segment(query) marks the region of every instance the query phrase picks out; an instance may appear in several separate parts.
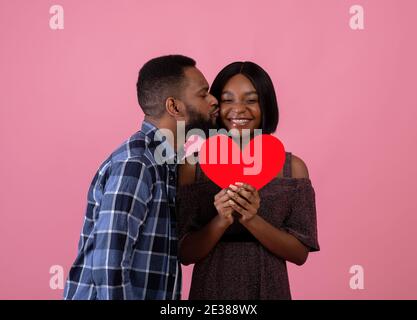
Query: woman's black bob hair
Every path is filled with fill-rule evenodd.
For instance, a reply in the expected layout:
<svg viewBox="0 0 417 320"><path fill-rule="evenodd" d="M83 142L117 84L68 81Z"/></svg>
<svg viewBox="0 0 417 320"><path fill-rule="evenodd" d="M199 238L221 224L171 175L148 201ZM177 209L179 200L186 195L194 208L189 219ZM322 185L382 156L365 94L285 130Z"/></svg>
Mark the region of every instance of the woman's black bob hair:
<svg viewBox="0 0 417 320"><path fill-rule="evenodd" d="M220 103L222 91L229 79L238 74L242 74L248 78L256 89L258 95L262 118L261 125L262 133L266 134L270 134L276 131L279 119L279 110L274 87L271 78L263 68L252 62L247 61L243 62L234 62L224 67L216 77L211 87L210 92ZM222 126L221 121L219 116L218 121L220 126Z"/></svg>

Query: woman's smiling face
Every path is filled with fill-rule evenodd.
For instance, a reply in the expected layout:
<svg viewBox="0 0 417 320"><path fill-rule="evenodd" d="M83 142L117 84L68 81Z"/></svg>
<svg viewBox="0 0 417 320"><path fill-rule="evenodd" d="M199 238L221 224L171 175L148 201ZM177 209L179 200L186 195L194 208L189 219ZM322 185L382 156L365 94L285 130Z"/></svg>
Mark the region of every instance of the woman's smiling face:
<svg viewBox="0 0 417 320"><path fill-rule="evenodd" d="M227 130L236 129L238 130L240 135L242 136L242 129L249 129L252 134L254 129L259 129L261 126L261 121L262 117L261 110L259 103L259 98L255 88L250 80L245 76L241 74L237 74L229 79L222 91L220 99L220 119L224 126Z"/></svg>

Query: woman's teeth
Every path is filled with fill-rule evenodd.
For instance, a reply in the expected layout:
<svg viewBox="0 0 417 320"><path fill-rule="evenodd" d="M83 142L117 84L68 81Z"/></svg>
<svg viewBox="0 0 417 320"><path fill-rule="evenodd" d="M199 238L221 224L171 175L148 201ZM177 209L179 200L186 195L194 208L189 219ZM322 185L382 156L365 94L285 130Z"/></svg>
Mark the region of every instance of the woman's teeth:
<svg viewBox="0 0 417 320"><path fill-rule="evenodd" d="M248 119L233 119L229 120L234 124L239 125L247 125L245 124L249 123L250 120Z"/></svg>

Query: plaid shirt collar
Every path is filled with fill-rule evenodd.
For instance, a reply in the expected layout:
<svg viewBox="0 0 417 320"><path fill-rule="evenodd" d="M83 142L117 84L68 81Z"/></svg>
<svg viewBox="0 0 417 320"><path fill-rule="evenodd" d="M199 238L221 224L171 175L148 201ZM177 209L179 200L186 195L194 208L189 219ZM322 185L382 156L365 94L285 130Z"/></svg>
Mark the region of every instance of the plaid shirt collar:
<svg viewBox="0 0 417 320"><path fill-rule="evenodd" d="M145 135L145 140L147 147L153 153L154 157L158 164L162 163L162 159L166 161L165 163L169 168L175 169L177 165L177 155L174 149L167 139L156 126L149 122L144 120L140 131ZM166 150L164 155L163 150Z"/></svg>

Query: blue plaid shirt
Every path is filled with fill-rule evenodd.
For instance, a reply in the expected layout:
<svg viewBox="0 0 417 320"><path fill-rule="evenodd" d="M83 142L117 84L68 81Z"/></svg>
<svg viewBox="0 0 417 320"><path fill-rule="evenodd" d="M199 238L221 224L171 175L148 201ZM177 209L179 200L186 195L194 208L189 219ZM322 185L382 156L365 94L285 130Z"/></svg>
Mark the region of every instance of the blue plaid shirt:
<svg viewBox="0 0 417 320"><path fill-rule="evenodd" d="M144 121L141 129L119 148L102 164L94 178L88 193L88 203L78 247L78 254L69 274L64 292L64 299L180 299L181 285L181 268L177 258L177 243L175 209L176 175L176 156L173 149L152 124ZM157 163L155 156L171 159L162 164Z"/></svg>

